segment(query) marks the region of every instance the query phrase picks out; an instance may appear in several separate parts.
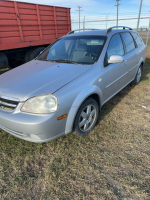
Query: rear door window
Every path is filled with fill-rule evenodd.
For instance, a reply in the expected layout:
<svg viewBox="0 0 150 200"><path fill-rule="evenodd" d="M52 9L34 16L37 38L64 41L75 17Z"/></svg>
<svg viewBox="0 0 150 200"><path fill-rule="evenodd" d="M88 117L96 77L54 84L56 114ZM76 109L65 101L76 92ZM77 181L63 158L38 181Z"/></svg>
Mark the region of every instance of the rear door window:
<svg viewBox="0 0 150 200"><path fill-rule="evenodd" d="M126 50L126 54L127 53L133 50L134 48L135 50L135 44L133 38L130 33L126 32L127 33L121 33L121 35L123 39L125 46Z"/></svg>
<svg viewBox="0 0 150 200"><path fill-rule="evenodd" d="M138 34L133 32L132 34L135 40L138 47L142 45L143 45L143 41L142 40L139 36Z"/></svg>

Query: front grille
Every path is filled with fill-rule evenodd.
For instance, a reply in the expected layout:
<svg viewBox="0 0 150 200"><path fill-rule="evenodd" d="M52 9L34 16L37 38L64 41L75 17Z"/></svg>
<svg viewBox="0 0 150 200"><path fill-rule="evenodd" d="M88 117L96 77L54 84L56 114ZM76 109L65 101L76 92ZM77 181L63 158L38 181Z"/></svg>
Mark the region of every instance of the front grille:
<svg viewBox="0 0 150 200"><path fill-rule="evenodd" d="M0 96L0 108L6 110L11 111L15 109L18 105L19 103L19 99L17 99L5 96L1 95Z"/></svg>

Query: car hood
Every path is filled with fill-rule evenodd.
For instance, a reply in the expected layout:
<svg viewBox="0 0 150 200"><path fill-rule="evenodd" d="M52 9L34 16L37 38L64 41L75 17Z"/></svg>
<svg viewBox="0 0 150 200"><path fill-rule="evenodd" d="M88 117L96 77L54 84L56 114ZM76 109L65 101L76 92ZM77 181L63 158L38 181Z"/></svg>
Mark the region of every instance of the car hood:
<svg viewBox="0 0 150 200"><path fill-rule="evenodd" d="M44 94L51 94L81 75L91 68L91 65L80 65L76 64L60 63L55 63L47 61L45 61L33 60L1 75L0 76L0 95L2 94L3 95L20 99L20 101L24 101L31 97Z"/></svg>

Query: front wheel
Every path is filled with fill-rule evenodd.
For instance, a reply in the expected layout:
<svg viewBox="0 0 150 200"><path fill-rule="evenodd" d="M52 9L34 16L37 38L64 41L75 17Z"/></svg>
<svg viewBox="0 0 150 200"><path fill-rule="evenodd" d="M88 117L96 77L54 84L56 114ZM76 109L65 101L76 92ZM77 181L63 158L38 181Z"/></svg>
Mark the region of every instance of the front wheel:
<svg viewBox="0 0 150 200"><path fill-rule="evenodd" d="M83 136L89 133L94 127L96 123L98 118L99 108L98 103L93 99L89 98L82 104L77 113L74 124L74 134L79 136Z"/></svg>
<svg viewBox="0 0 150 200"><path fill-rule="evenodd" d="M142 65L140 65L140 67L138 69L136 76L134 80L134 84L136 85L140 83L142 76Z"/></svg>

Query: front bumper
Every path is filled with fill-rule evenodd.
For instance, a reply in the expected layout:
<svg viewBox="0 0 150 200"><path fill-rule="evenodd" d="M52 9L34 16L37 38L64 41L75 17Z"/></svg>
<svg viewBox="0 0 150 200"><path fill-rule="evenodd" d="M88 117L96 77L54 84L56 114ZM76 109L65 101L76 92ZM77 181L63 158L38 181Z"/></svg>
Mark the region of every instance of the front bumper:
<svg viewBox="0 0 150 200"><path fill-rule="evenodd" d="M0 109L0 128L9 133L19 138L32 142L40 143L52 140L57 138L65 134L66 118L63 119L59 121L57 119L60 115L61 117L62 112L58 112L50 114L44 115L37 115L26 113L20 112L20 110L17 110L13 112L8 112Z"/></svg>

